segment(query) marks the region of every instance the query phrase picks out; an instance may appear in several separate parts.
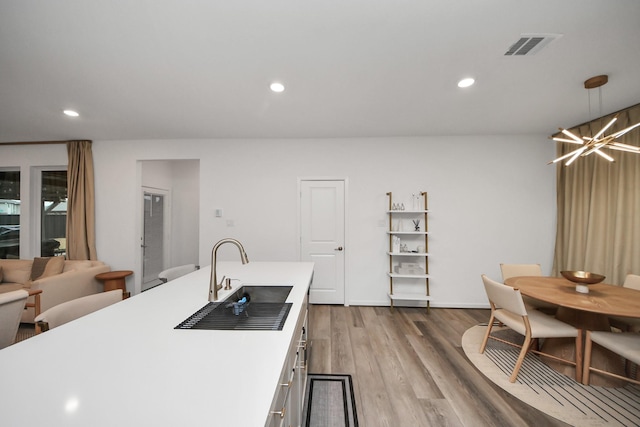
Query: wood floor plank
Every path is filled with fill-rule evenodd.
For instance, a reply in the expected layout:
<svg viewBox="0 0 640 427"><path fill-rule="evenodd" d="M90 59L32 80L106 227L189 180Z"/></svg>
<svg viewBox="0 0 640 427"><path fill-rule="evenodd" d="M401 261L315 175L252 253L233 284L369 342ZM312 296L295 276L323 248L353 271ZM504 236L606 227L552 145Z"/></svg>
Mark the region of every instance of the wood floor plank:
<svg viewBox="0 0 640 427"><path fill-rule="evenodd" d="M331 365L332 373L351 374L355 374L355 366L353 358L353 351L349 336L348 321L348 307L338 306L331 306L330 310L331 324Z"/></svg>
<svg viewBox="0 0 640 427"><path fill-rule="evenodd" d="M313 333L314 338L319 338L330 339L331 335L330 331L331 329L330 305L316 305L312 304L309 308L309 328Z"/></svg>
<svg viewBox="0 0 640 427"><path fill-rule="evenodd" d="M359 395L357 398L358 412L362 426L376 425L394 427L396 426L394 412L387 395L375 352L373 350L370 343L370 334L365 328L353 326L350 331L351 340L353 348L356 370L355 378L358 378L357 384L358 384Z"/></svg>
<svg viewBox="0 0 640 427"><path fill-rule="evenodd" d="M326 305L310 305L309 310L308 333L308 344L309 348L308 363L308 372L313 373L331 373L331 358L330 311L330 307Z"/></svg>
<svg viewBox="0 0 640 427"><path fill-rule="evenodd" d="M379 314L379 307L371 307L366 306L362 307L358 307L358 310L363 321L363 324L370 328L372 324L377 324L377 317Z"/></svg>
<svg viewBox="0 0 640 427"><path fill-rule="evenodd" d="M411 309L395 310L392 316L391 316L398 328L400 328L405 334L410 335L415 335L422 336L422 332L416 327L415 322L412 318L412 316L422 319L424 315L424 308L418 309Z"/></svg>
<svg viewBox="0 0 640 427"><path fill-rule="evenodd" d="M430 426L447 427L456 427L463 426L461 421L448 401L449 400L444 399L425 399L421 401L423 410L428 418Z"/></svg>
<svg viewBox="0 0 640 427"><path fill-rule="evenodd" d="M406 375L411 378L410 385L415 395L419 399L442 399L444 396L432 378L430 373L423 364L408 340L407 336L412 334L413 329L410 330L409 334L406 334L407 328L402 328L405 317L396 312L397 316L389 317L380 317L380 321L390 341L391 347L394 351Z"/></svg>
<svg viewBox="0 0 640 427"><path fill-rule="evenodd" d="M387 317L384 313L377 316L377 321L366 322L366 327L369 332L372 349L377 358L385 388L395 415L396 425L427 425L428 421L411 386L412 377L406 374L394 348L394 343L384 331L385 327L383 323Z"/></svg>
<svg viewBox="0 0 640 427"><path fill-rule="evenodd" d="M346 311L350 315L351 319L351 326L355 327L356 328L362 328L364 327L364 323L361 312L360 311L357 306L352 308L354 309L350 309Z"/></svg>
<svg viewBox="0 0 640 427"><path fill-rule="evenodd" d="M331 364L331 343L330 339L312 339L308 347L309 348L308 365L308 372L317 374L332 373Z"/></svg>
<svg viewBox="0 0 640 427"><path fill-rule="evenodd" d="M442 323L447 323L448 327L449 327L452 335L450 336L461 337L464 333L469 327L468 321L460 316L460 313L453 310L446 310L444 311L440 311L441 316L435 316L438 318L442 319ZM481 320L484 322L488 322L490 314L486 310L486 316Z"/></svg>

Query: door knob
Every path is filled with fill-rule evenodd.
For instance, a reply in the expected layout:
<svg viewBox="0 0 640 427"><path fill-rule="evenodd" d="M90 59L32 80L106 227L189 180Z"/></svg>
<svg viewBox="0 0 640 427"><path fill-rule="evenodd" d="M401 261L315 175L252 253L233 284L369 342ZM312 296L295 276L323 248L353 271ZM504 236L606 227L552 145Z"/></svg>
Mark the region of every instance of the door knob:
<svg viewBox="0 0 640 427"><path fill-rule="evenodd" d="M343 247L342 246L338 246L340 247L334 249L334 250L339 251L343 251Z"/></svg>

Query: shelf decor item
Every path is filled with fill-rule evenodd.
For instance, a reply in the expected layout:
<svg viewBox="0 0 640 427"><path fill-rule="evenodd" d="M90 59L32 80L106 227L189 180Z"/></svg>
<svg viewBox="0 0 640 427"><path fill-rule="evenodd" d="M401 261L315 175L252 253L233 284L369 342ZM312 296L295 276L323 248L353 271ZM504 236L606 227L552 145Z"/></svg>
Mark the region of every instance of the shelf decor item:
<svg viewBox="0 0 640 427"><path fill-rule="evenodd" d="M412 194L412 203L413 209L414 211L418 211L421 210L421 195L420 193L418 194Z"/></svg>
<svg viewBox="0 0 640 427"><path fill-rule="evenodd" d="M389 268L388 266L390 308L393 312L394 301L407 301L426 302L427 311L429 311L431 298L429 284L428 257L428 243L427 216L428 212L427 203L427 193L412 194L411 210L405 210L403 203L398 204L393 202L392 192L388 192L389 203L387 212L389 228L387 233L389 237L389 248L387 253L389 258ZM423 282L425 287L423 292L411 290L418 282ZM407 232L402 226L402 222L410 219L413 223L414 229L407 227ZM394 285L403 291L398 292L394 289ZM418 249L409 251L409 247ZM423 220L424 227L420 227ZM398 284L393 282L397 280Z"/></svg>

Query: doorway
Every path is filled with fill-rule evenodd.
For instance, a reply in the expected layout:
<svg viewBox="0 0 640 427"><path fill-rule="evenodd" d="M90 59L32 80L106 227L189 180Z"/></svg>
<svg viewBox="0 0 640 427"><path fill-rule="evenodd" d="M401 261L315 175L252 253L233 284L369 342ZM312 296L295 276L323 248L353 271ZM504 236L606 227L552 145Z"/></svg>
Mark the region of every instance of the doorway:
<svg viewBox="0 0 640 427"><path fill-rule="evenodd" d="M165 269L167 261L167 255L168 241L170 237L166 234L170 228L166 226L169 224L170 209L168 208L169 200L169 193L167 190L143 188L143 204L144 208L143 219L143 229L141 246L142 250L142 265L143 271L142 290L146 290L159 284L158 274Z"/></svg>
<svg viewBox="0 0 640 427"><path fill-rule="evenodd" d="M301 179L300 184L299 200L300 218L300 260L305 261L311 261L315 263L313 280L309 293L309 302L317 304L345 304L345 179L337 179L319 180L311 179Z"/></svg>
<svg viewBox="0 0 640 427"><path fill-rule="evenodd" d="M136 263L134 292L138 293L161 283L157 278L161 262L164 269L186 264L199 264L200 163L199 159L169 159L167 160L139 160L140 181L139 194L139 216L137 220L137 244L141 247Z"/></svg>

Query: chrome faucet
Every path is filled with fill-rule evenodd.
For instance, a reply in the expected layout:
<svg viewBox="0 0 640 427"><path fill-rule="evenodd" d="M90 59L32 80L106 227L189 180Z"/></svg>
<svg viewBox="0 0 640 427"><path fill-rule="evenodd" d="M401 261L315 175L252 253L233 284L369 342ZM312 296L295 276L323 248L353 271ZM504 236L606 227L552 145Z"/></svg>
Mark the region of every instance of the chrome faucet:
<svg viewBox="0 0 640 427"><path fill-rule="evenodd" d="M217 267L216 254L219 247L226 243L231 243L238 247L240 254L242 264L247 264L249 261L246 253L242 245L238 240L230 238L226 238L217 242L214 246L212 250L211 263L211 272L209 294L209 301L218 301L218 290L222 288L222 283L218 284L217 279ZM225 279L223 278L221 282Z"/></svg>

